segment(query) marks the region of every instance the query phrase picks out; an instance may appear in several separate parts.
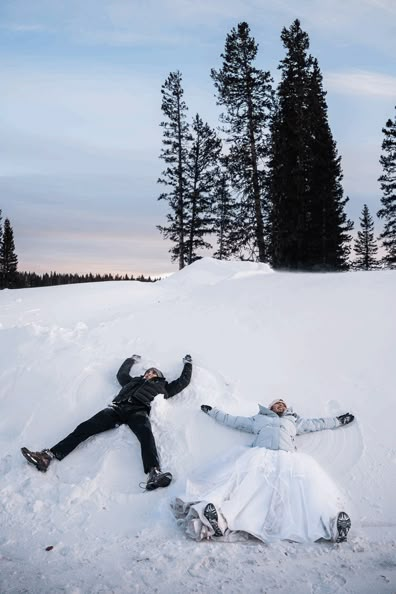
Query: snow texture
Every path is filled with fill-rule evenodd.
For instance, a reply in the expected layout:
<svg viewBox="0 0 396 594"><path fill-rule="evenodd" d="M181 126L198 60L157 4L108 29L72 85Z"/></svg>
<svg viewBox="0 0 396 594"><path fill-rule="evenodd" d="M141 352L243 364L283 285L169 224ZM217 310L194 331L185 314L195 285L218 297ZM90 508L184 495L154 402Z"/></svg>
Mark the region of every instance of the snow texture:
<svg viewBox="0 0 396 594"><path fill-rule="evenodd" d="M216 592L239 593L396 593L396 522L394 499L396 484L396 453L394 407L394 361L396 273L392 271L333 274L275 274L265 265L204 259L158 283L121 282L0 291L0 592L10 594L91 594ZM252 538L244 542L194 542L179 529L170 509L170 501L181 494L194 470L228 453L232 448L250 444L251 436L220 426L199 410L205 402L233 414L250 415L275 398L282 398L302 416L330 416L351 411L357 420L346 428L298 436L299 451L313 457L348 499L352 525L347 544L325 542L302 544L281 541L266 545ZM21 445L34 450L52 446L81 422L108 404L119 389L115 375L122 361L135 352L143 356L133 373L155 365L171 380L181 373L183 356L190 352L194 362L192 383L184 392L169 400L156 398L151 418L164 470L172 471L175 481L166 489L145 493L138 485L144 478L137 440L126 425L89 439L61 462L54 461L46 474L38 473L20 454Z"/></svg>

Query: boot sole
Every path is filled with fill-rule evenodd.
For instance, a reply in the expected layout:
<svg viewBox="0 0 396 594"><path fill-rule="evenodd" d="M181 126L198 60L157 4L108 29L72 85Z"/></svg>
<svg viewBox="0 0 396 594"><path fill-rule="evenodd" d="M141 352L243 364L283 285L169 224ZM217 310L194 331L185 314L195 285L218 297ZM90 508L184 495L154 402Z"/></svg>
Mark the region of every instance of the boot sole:
<svg viewBox="0 0 396 594"><path fill-rule="evenodd" d="M223 534L219 527L218 522L218 515L215 507L213 504L209 503L210 504L207 504L203 512L203 514L210 524L212 528L214 531L214 535L215 537L219 537L223 536Z"/></svg>
<svg viewBox="0 0 396 594"><path fill-rule="evenodd" d="M22 455L26 458L25 459L39 471L42 472L46 472L48 468L48 465L47 467L43 467L32 455L31 451L26 448L27 447L22 447L21 450Z"/></svg>
<svg viewBox="0 0 396 594"><path fill-rule="evenodd" d="M338 543L347 541L347 536L349 531L351 527L351 521L348 515L344 512L339 512L337 519L337 535L336 542Z"/></svg>

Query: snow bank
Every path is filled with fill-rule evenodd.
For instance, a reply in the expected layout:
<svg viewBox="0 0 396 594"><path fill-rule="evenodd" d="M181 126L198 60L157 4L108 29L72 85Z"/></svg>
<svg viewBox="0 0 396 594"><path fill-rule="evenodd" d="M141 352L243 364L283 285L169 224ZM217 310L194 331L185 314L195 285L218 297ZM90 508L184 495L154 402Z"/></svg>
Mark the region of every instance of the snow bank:
<svg viewBox="0 0 396 594"><path fill-rule="evenodd" d="M394 501L396 458L393 410L394 399L395 273L388 271L335 274L274 274L266 265L236 262L221 262L205 258L159 283L116 282L0 292L0 522L0 592L134 592L139 590L165 592L211 591L243 592L276 591L283 592L394 592L396 575ZM351 503L353 523L350 540L343 548L318 544L310 546L282 543L268 547L257 542L226 544L188 542L177 528L169 511L169 499L180 493L191 470L239 444L249 444L249 436L220 427L200 411L200 403L211 404L235 414L255 415L259 403L264 403L281 396L303 416L321 416L353 411L358 421L347 428L300 437L299 448L315 457L341 488ZM60 463L55 462L45 476L28 466L18 450L23 445L36 449L50 447L83 420L107 405L119 388L114 375L123 359L136 352L143 356L135 372L155 364L171 379L180 375L183 354L191 353L195 362L191 386L171 400L157 399L151 416L163 466L173 472L176 481L162 492L143 493L138 484L144 479L136 437L125 427L89 439Z"/></svg>

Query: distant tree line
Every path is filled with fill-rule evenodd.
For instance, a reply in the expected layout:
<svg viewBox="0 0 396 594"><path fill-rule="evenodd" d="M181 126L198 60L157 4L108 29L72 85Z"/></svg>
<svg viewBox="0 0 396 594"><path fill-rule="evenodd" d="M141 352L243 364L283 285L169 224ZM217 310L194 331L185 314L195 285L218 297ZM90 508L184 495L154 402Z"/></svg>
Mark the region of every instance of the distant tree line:
<svg viewBox="0 0 396 594"><path fill-rule="evenodd" d="M211 71L218 103L223 109L218 130L213 129L197 114L189 121L180 71L171 72L162 87L163 145L160 156L166 165L158 182L166 187L158 199L168 201L167 225L158 226L164 238L171 240L171 260L177 261L180 269L204 255L204 251L214 249L213 256L220 259L238 258L268 263L279 270L341 271L351 268L352 221L348 220L345 210L348 199L343 193L341 160L328 122L326 96L318 61L309 52L309 37L301 28L299 20L295 20L289 29L283 28L281 35L286 54L279 64L281 79L276 89L270 72L256 67L258 48L247 23L241 23L227 35L220 69ZM396 118L385 125L381 161L384 173L379 179L383 196L378 216L386 222L379 238L386 255L379 263L373 224L367 205L363 207L360 230L354 243L354 268L371 269L380 266L396 267L396 202L395 191L396 151Z"/></svg>
<svg viewBox="0 0 396 594"><path fill-rule="evenodd" d="M39 274L32 272L17 272L18 260L15 250L14 234L9 219L5 219L3 227L2 222L2 212L0 209L0 289L9 288L25 288L49 286L69 284L93 282L116 281L129 281L154 282L160 279L142 275L135 276L131 275L107 274L75 274L51 272L49 273Z"/></svg>
<svg viewBox="0 0 396 594"><path fill-rule="evenodd" d="M33 272L18 272L16 282L13 288L25 288L49 286L84 283L115 281L128 281L151 282L157 282L158 278L145 277L144 275L139 275L135 277L132 275L95 274L83 274L57 273L55 272L45 273L41 275Z"/></svg>

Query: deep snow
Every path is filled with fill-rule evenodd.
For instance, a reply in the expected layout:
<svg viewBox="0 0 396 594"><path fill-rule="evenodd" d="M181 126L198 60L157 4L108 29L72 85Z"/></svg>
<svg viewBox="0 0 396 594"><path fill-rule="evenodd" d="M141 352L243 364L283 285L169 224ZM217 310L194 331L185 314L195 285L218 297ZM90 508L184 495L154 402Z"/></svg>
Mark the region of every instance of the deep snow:
<svg viewBox="0 0 396 594"><path fill-rule="evenodd" d="M394 397L396 317L395 313L396 273L389 271L331 274L275 274L265 265L204 259L158 283L119 282L8 291L0 291L0 592L10 594L172 592L396 593L396 520L394 498L396 483L396 455ZM170 499L182 492L190 472L237 445L250 443L251 436L219 426L200 411L200 403L208 403L234 414L255 415L258 402L266 404L275 397L283 397L302 416L326 416L352 411L358 420L346 428L298 437L299 449L312 455L338 484L349 502L353 525L347 544L314 543L306 545L284 542L269 545L253 540L243 543L194 542L187 539L176 525L169 508ZM191 386L171 400L157 399L151 416L163 467L173 472L175 479L170 488L144 494L138 484L144 479L137 440L126 426L88 440L61 462L54 462L45 476L27 464L18 450L24 445L35 450L52 446L83 420L108 404L119 389L115 375L124 358L137 352L143 356L134 373L155 364L172 380L181 372L183 354L192 353L194 364Z"/></svg>

